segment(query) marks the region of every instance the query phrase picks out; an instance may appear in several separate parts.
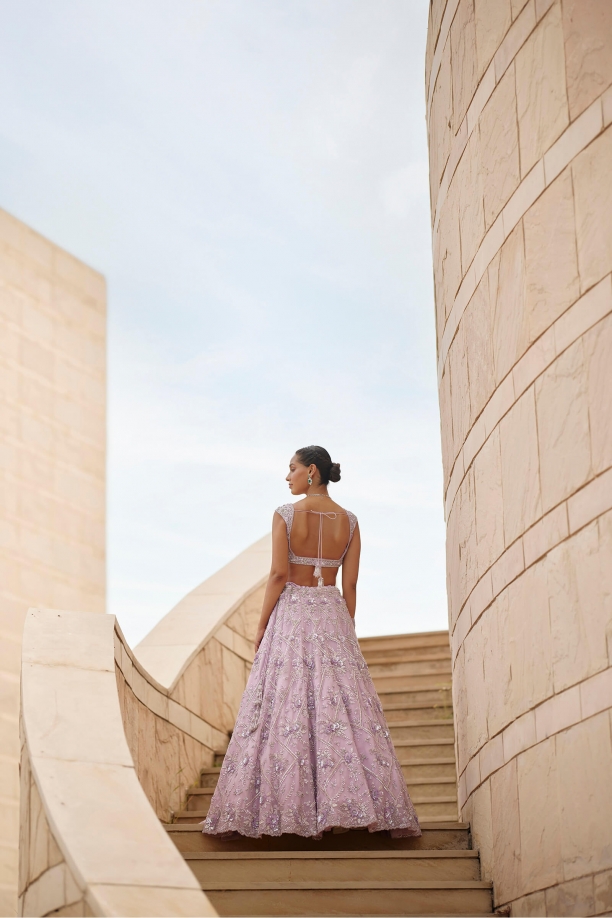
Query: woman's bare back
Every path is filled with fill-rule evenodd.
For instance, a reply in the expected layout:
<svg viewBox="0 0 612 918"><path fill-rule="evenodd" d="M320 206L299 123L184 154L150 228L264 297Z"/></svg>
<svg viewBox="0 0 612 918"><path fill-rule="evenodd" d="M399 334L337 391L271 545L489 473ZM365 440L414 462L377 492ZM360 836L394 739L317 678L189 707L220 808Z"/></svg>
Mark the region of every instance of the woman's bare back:
<svg viewBox="0 0 612 918"><path fill-rule="evenodd" d="M294 505L294 513L290 544L293 553L299 557L316 559L319 551L319 532L321 523L322 549L321 556L326 559L341 559L350 540L350 523L347 511L329 497L306 497ZM289 562L288 581L309 587L317 583L314 574L314 565L297 564ZM322 574L325 585L335 585L338 568L330 567L322 567Z"/></svg>

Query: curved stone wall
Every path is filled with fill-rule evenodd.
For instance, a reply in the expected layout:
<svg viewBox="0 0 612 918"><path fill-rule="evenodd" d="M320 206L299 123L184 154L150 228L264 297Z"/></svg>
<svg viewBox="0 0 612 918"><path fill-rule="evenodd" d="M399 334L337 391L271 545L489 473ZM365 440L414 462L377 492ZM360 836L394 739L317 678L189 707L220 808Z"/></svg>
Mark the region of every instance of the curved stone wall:
<svg viewBox="0 0 612 918"><path fill-rule="evenodd" d="M512 904L512 914L595 914L612 910L612 796L601 789L612 786L611 706L612 700L612 5L606 0L434 0L430 9L426 70L438 362L447 532L447 575L461 812L472 826L487 878L494 879L496 906Z"/></svg>

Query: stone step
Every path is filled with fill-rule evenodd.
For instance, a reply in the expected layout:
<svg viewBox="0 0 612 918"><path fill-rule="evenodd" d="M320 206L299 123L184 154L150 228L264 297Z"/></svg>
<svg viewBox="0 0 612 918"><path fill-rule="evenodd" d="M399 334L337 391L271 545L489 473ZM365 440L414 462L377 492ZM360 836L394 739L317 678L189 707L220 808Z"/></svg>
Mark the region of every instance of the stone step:
<svg viewBox="0 0 612 918"><path fill-rule="evenodd" d="M444 659L449 660L451 656L450 646L447 643L444 647L418 648L398 648L385 650L367 649L362 649L363 655L369 665L390 662L405 662L413 660L440 660Z"/></svg>
<svg viewBox="0 0 612 918"><path fill-rule="evenodd" d="M366 830L351 830L345 833L325 833L320 841L295 835L266 836L256 839L241 837L229 840L202 834L201 829L197 824L171 824L164 827L180 852L199 851L283 851L308 850L317 852L336 850L447 850L451 849L466 850L470 848L469 828L467 824L454 821L436 821L428 820L421 822L422 835L418 837L393 839L388 832L371 833Z"/></svg>
<svg viewBox="0 0 612 918"><path fill-rule="evenodd" d="M454 915L478 916L492 914L492 888L490 883L476 880L452 880L446 881L420 880L380 881L321 882L316 884L300 884L293 881L281 884L259 884L243 890L229 890L207 889L206 894L217 914L221 916L307 916L414 916Z"/></svg>
<svg viewBox="0 0 612 918"><path fill-rule="evenodd" d="M444 739L434 740L423 741L401 740L394 742L395 749L398 759L401 764L407 764L413 761L419 761L440 757L447 759L454 758L454 744L453 740Z"/></svg>
<svg viewBox="0 0 612 918"><path fill-rule="evenodd" d="M412 781L407 785L410 795L413 800L417 797L423 800L442 796L446 798L452 798L455 802L457 798L457 785L454 777L452 778L440 778L418 779Z"/></svg>
<svg viewBox="0 0 612 918"><path fill-rule="evenodd" d="M243 889L264 884L292 883L317 885L321 882L342 882L428 880L480 880L480 865L478 852L473 850L449 850L433 851L411 850L387 851L338 851L245 852L208 852L186 853L184 857L203 889Z"/></svg>
<svg viewBox="0 0 612 918"><path fill-rule="evenodd" d="M200 770L200 787L215 787L220 773L220 767L216 767L214 768L205 768Z"/></svg>
<svg viewBox="0 0 612 918"><path fill-rule="evenodd" d="M421 691L450 691L451 685L451 673L449 667L446 672L442 671L435 673L408 675L403 674L395 675L372 675L372 680L378 693Z"/></svg>
<svg viewBox="0 0 612 918"><path fill-rule="evenodd" d="M431 779L444 777L456 782L456 765L454 756L442 757L440 756L411 761L401 765L404 777L408 786L416 779Z"/></svg>
<svg viewBox="0 0 612 918"><path fill-rule="evenodd" d="M398 705L412 705L417 704L430 706L435 705L452 712L452 698L450 684L448 687L410 688L397 689L384 687L380 690L377 686L377 691L384 709ZM443 716L449 717L448 713Z"/></svg>
<svg viewBox="0 0 612 918"><path fill-rule="evenodd" d="M389 726L399 721L409 721L413 719L423 722L452 721L452 705L441 703L422 702L386 703L382 698L385 716Z"/></svg>
<svg viewBox="0 0 612 918"><path fill-rule="evenodd" d="M389 730L394 743L400 740L407 739L454 739L454 725L452 720L444 720L440 719L438 722L426 721L412 721L408 720L396 722L388 722Z"/></svg>
<svg viewBox="0 0 612 918"><path fill-rule="evenodd" d="M376 649L377 651L410 648L425 648L440 647L448 650L450 642L448 630L438 632L420 633L397 635L388 635L364 638L360 638L359 642L362 652Z"/></svg>
<svg viewBox="0 0 612 918"><path fill-rule="evenodd" d="M425 661L419 660L395 661L380 663L368 663L369 672L373 679L383 676L398 676L443 675L450 684L452 674L450 656L444 659Z"/></svg>

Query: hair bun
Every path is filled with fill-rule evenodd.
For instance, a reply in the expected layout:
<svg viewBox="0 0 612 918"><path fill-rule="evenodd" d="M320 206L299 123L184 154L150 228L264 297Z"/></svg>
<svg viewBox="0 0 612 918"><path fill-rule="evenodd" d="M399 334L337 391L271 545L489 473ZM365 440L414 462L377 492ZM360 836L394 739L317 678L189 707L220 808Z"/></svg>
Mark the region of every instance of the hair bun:
<svg viewBox="0 0 612 918"><path fill-rule="evenodd" d="M336 482L340 481L341 476L340 469L340 463L332 463L330 468L329 475L329 480L332 482Z"/></svg>

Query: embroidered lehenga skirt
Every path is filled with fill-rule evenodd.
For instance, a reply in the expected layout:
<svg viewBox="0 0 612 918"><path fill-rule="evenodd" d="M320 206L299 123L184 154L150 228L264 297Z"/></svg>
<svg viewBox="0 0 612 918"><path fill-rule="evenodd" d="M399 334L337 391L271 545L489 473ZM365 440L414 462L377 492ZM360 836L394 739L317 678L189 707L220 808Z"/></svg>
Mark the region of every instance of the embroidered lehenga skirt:
<svg viewBox="0 0 612 918"><path fill-rule="evenodd" d="M422 834L391 739L380 702L356 637L353 623L339 589L331 586L311 588L287 583L275 608L255 659L203 830L207 834L237 833L252 837L287 833L318 837L331 827L366 828L372 831L390 830L394 836Z"/></svg>

